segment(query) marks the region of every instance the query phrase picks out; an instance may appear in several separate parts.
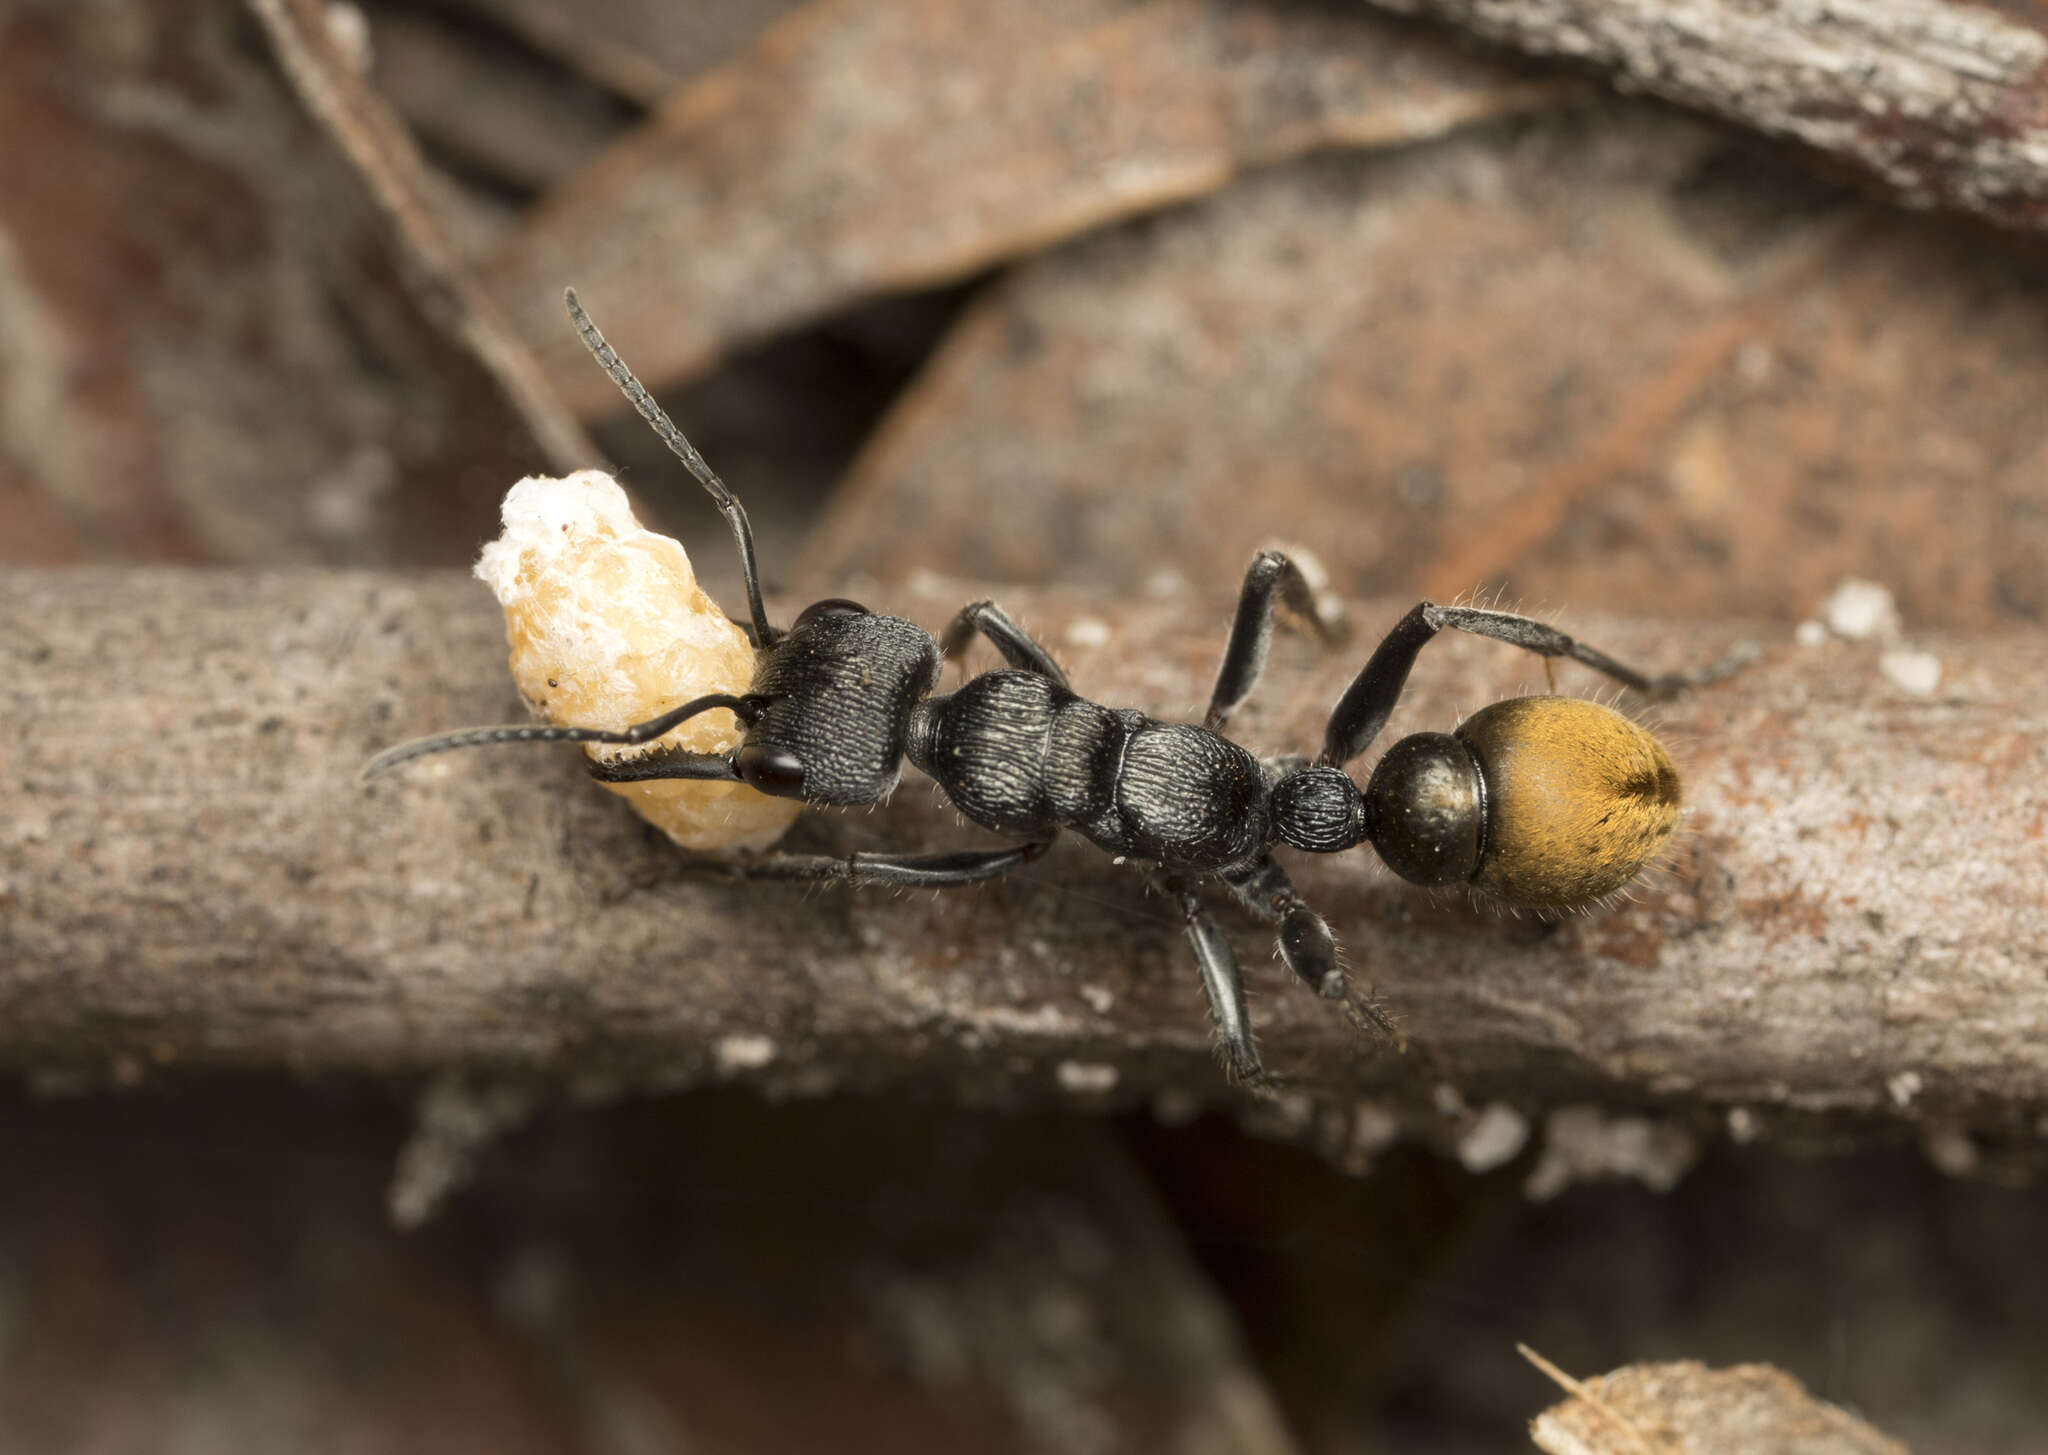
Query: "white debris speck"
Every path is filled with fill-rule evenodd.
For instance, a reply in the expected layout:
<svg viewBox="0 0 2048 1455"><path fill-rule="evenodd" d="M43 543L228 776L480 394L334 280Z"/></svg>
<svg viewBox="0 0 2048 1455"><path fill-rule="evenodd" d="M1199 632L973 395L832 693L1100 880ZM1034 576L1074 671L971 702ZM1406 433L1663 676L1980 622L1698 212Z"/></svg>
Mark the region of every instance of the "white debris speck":
<svg viewBox="0 0 2048 1455"><path fill-rule="evenodd" d="M1906 1070L1887 1079L1887 1088L1895 1105L1902 1110L1908 1108L1925 1086L1921 1077L1916 1071Z"/></svg>
<svg viewBox="0 0 2048 1455"><path fill-rule="evenodd" d="M1979 1149L1967 1132L1955 1127L1943 1127L1930 1130L1924 1144L1926 1154L1937 1169L1951 1176L1967 1176L1977 1172L1981 1161Z"/></svg>
<svg viewBox="0 0 2048 1455"><path fill-rule="evenodd" d="M1672 1189L1697 1160L1698 1148L1693 1135L1682 1127L1637 1116L1609 1116L1599 1107L1578 1106L1555 1109L1546 1119L1544 1151L1525 1183L1525 1194L1533 1201L1548 1201L1576 1181L1596 1177L1628 1176L1661 1193Z"/></svg>
<svg viewBox="0 0 2048 1455"><path fill-rule="evenodd" d="M757 1034L733 1034L721 1038L714 1049L718 1070L727 1074L762 1068L776 1059L779 1049L771 1038Z"/></svg>
<svg viewBox="0 0 2048 1455"><path fill-rule="evenodd" d="M1091 984L1082 986L1079 992L1082 998L1097 1015L1107 1015L1114 1006L1116 998L1114 992L1103 986Z"/></svg>
<svg viewBox="0 0 2048 1455"><path fill-rule="evenodd" d="M1827 626L1838 636L1857 641L1894 638L1900 630L1900 618L1893 594L1883 585L1857 578L1846 578L1836 586L1822 609Z"/></svg>
<svg viewBox="0 0 2048 1455"><path fill-rule="evenodd" d="M1396 1144L1402 1135L1403 1126L1398 1111L1388 1105L1374 1101L1361 1101L1353 1110L1349 1149L1361 1159L1377 1155Z"/></svg>
<svg viewBox="0 0 2048 1455"><path fill-rule="evenodd" d="M1088 617L1074 619L1067 626L1064 633L1065 640L1071 645L1084 648L1095 648L1103 646L1109 642L1111 634L1109 625L1100 619Z"/></svg>
<svg viewBox="0 0 2048 1455"><path fill-rule="evenodd" d="M1727 1132L1731 1140L1739 1145L1745 1145L1754 1141L1761 1134L1761 1127L1755 1114L1748 1107L1734 1107L1728 1111L1726 1119Z"/></svg>
<svg viewBox="0 0 2048 1455"><path fill-rule="evenodd" d="M1829 639L1830 634L1826 625L1818 620L1809 619L1799 623L1795 630L1795 640L1800 647L1813 648L1825 644Z"/></svg>
<svg viewBox="0 0 2048 1455"><path fill-rule="evenodd" d="M1501 1101L1488 1105L1462 1134L1457 1144L1457 1157L1467 1171L1475 1174L1490 1171L1513 1159L1526 1144L1530 1128L1525 1117Z"/></svg>
<svg viewBox="0 0 2048 1455"><path fill-rule="evenodd" d="M354 4L336 0L324 7L323 19L330 43L354 73L367 76L374 62L370 22L360 8Z"/></svg>
<svg viewBox="0 0 2048 1455"><path fill-rule="evenodd" d="M1146 595L1156 600L1179 595L1188 588L1185 575L1170 567L1165 567L1154 572L1146 580L1143 588Z"/></svg>
<svg viewBox="0 0 2048 1455"><path fill-rule="evenodd" d="M1458 1088L1450 1083L1443 1082L1437 1084L1432 1091L1432 1101L1438 1114L1448 1118L1462 1115L1466 1109L1466 1102Z"/></svg>
<svg viewBox="0 0 2048 1455"><path fill-rule="evenodd" d="M1886 677L1904 691L1920 696L1931 696L1941 681L1942 664L1933 653L1903 649L1886 650L1880 657L1880 668Z"/></svg>
<svg viewBox="0 0 2048 1455"><path fill-rule="evenodd" d="M525 1122L535 1103L532 1092L512 1084L473 1085L451 1072L430 1083L417 1102L413 1130L400 1152L386 1196L387 1212L395 1226L406 1230L423 1224L449 1196L471 1181L479 1157L495 1138Z"/></svg>
<svg viewBox="0 0 2048 1455"><path fill-rule="evenodd" d="M1056 1079L1061 1089L1074 1094L1104 1094L1114 1089L1120 1075L1115 1065L1065 1060L1056 1067Z"/></svg>

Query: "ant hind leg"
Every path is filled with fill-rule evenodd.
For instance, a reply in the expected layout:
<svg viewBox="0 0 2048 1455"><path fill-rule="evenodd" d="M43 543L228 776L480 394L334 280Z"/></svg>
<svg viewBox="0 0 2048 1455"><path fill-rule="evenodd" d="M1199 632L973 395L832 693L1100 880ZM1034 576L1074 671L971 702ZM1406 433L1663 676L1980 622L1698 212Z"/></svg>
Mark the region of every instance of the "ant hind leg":
<svg viewBox="0 0 2048 1455"><path fill-rule="evenodd" d="M1219 876L1234 895L1255 918L1278 927L1278 945L1283 962L1320 998L1336 1003L1353 1025L1375 1040L1399 1046L1405 1042L1401 1032L1374 997L1353 987L1346 975L1334 937L1324 919L1301 899L1283 868L1268 855L1243 868Z"/></svg>
<svg viewBox="0 0 2048 1455"><path fill-rule="evenodd" d="M1340 699L1329 720L1319 763L1338 766L1360 755L1375 740L1391 714L1421 648L1443 630L1454 630L1507 643L1549 659L1570 658L1652 698L1666 697L1726 676L1744 664L1752 654L1738 651L1721 662L1693 672L1652 675L1638 671L1544 623L1513 613L1421 602L1390 630Z"/></svg>

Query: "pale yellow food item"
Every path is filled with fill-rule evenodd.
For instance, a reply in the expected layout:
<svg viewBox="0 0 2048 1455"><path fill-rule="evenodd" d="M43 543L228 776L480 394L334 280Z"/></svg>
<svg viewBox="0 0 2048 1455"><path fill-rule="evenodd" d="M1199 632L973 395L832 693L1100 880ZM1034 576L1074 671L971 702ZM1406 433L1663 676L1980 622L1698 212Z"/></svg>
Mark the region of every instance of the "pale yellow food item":
<svg viewBox="0 0 2048 1455"><path fill-rule="evenodd" d="M700 589L680 543L640 527L620 486L600 471L582 471L563 479L528 477L511 488L502 505L503 534L485 547L475 569L505 610L512 676L529 706L556 725L619 730L707 693L743 694L751 684L756 653L740 628ZM767 797L742 784L684 780L606 785L687 850L759 849L776 841L802 809L798 801ZM743 734L731 711L714 710L690 719L652 745L639 746L585 745L593 759L631 758L663 746L701 752L730 752Z"/></svg>

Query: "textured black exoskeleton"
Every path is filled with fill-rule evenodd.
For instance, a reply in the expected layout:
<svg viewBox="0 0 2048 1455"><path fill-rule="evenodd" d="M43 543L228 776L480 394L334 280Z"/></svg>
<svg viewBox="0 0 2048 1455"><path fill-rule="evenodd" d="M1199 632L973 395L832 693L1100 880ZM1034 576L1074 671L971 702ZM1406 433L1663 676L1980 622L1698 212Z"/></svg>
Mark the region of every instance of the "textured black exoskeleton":
<svg viewBox="0 0 2048 1455"><path fill-rule="evenodd" d="M836 599L811 604L784 633L767 623L745 510L597 333L570 292L568 309L596 359L715 500L734 531L744 572L758 664L747 694L705 696L624 731L528 726L475 729L399 746L370 762L366 775L427 752L506 741L647 743L701 712L728 708L746 728L733 754L665 752L589 768L605 782L682 778L744 781L761 792L823 806L878 804L895 789L905 760L932 778L965 818L1013 841L991 849L935 853L767 854L730 863L747 878L948 887L988 881L1040 856L1064 829L1141 869L1178 905L1201 972L1226 1070L1242 1083L1266 1084L1232 950L1198 897L1204 880L1217 880L1253 915L1273 927L1286 966L1376 1038L1395 1039L1393 1027L1371 998L1348 987L1328 925L1301 899L1271 852L1279 846L1330 853L1369 843L1401 876L1423 884L1475 883L1515 902L1560 906L1591 901L1627 882L1662 842L1678 809L1678 779L1654 739L1617 714L1571 698L1519 698L1477 715L1455 734L1415 734L1387 750L1363 793L1341 768L1371 745L1391 713L1419 650L1441 629L1476 633L1549 657L1568 656L1642 692L1664 692L1700 678L1648 678L1540 623L1514 614L1421 603L1390 632L1334 708L1319 757L1258 759L1219 730L1256 684L1279 603L1327 630L1305 577L1283 554L1261 551L1250 564L1203 725L1170 723L1081 699L1045 649L991 601L967 605L937 641L920 625ZM978 633L1010 664L937 695L942 659L959 654ZM1560 790L1554 761L1598 758L1580 784ZM1583 710L1607 714L1591 734L1555 728L1559 713L1576 724ZM1522 762L1537 764L1541 802L1533 801Z"/></svg>

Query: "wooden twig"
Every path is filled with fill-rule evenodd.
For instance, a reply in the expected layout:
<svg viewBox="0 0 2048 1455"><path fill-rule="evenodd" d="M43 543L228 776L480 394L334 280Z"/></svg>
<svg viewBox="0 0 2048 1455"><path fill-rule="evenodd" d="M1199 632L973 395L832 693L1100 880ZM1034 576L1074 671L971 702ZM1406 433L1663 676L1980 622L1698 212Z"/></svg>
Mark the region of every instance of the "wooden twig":
<svg viewBox="0 0 2048 1455"><path fill-rule="evenodd" d="M475 358L522 417L557 470L566 473L601 459L599 452L501 316L497 306L474 281L450 243L428 200L433 190L423 162L404 124L337 48L327 28L325 12L314 0L248 0L249 6L267 30L283 68L303 102L357 172L388 226L403 265L401 272L428 317Z"/></svg>
<svg viewBox="0 0 2048 1455"><path fill-rule="evenodd" d="M425 730L516 717L497 614L479 586L455 576L19 571L0 584L0 658L11 729L0 739L0 1063L23 1070L131 1078L160 1063L400 1071L461 1067L533 1073L571 1085L636 1086L743 1076L786 1091L923 1078L977 1095L1115 1097L1173 1087L1222 1092L1178 919L1090 846L1072 841L1011 881L947 896L821 891L688 879L675 852L582 777L572 753L511 749L443 756L366 787L354 775L371 751ZM1796 645L1774 629L1761 662L1736 679L1659 709L1694 804L1685 845L1631 905L1548 927L1401 886L1362 853L1293 860L1302 891L1330 916L1354 967L1404 1019L1411 1052L1374 1056L1345 1021L1285 981L1265 932L1223 912L1255 985L1254 1012L1272 1065L1327 1096L1446 1085L1527 1105L1590 1095L1718 1108L1927 1116L1949 1125L2031 1124L2048 1090L2048 636L1930 641L1941 685L1924 696L1871 645ZM1131 604L1044 593L1002 593L1093 697L1185 718L1204 698L1230 604L1224 594ZM1338 652L1286 637L1236 730L1260 752L1304 748L1370 642ZM1498 644L1448 639L1430 647L1390 732L1441 729L1491 698L1543 683L1540 667ZM974 842L915 773L885 812L807 817L796 834L813 848ZM1566 624L1621 657L1663 667L1716 658L1742 630L1607 619ZM932 583L873 603L936 625L986 584ZM1358 608L1364 638L1405 603ZM1606 690L1571 670L1564 691Z"/></svg>
<svg viewBox="0 0 2048 1455"><path fill-rule="evenodd" d="M2048 226L2048 15L2037 5L1992 6L1957 0L1810 0L1765 4L1737 0L1372 0L1385 9L1435 16L1534 53L1583 60L1608 69L1624 84L1816 147L1872 173L1908 201L1954 206L2015 227Z"/></svg>

